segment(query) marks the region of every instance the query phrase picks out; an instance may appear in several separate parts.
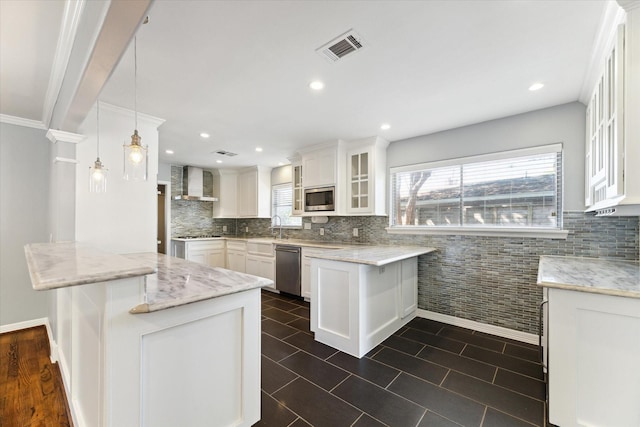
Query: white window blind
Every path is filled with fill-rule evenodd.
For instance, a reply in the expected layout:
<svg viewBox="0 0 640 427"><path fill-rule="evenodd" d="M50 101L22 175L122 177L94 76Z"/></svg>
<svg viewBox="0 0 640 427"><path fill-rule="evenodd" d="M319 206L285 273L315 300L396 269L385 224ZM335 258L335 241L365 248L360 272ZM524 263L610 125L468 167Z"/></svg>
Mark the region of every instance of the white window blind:
<svg viewBox="0 0 640 427"><path fill-rule="evenodd" d="M302 217L292 217L293 189L291 183L286 184L281 184L272 186L272 217L272 226L279 226L278 220L275 217L275 215L279 216L282 221L282 227L302 227Z"/></svg>
<svg viewBox="0 0 640 427"><path fill-rule="evenodd" d="M561 170L562 164L561 145L555 145L441 162L396 168L391 169L391 191L392 209L390 220L391 227L496 227L561 228Z"/></svg>

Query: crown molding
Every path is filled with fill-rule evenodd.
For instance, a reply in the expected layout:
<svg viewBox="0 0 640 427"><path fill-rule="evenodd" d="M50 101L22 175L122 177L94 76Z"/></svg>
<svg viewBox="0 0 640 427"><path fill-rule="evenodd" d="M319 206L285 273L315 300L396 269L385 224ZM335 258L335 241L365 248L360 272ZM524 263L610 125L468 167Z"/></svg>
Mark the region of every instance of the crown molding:
<svg viewBox="0 0 640 427"><path fill-rule="evenodd" d="M23 118L4 114L0 114L0 123L5 123L20 126L38 129L42 130L46 130L47 128L43 122L35 120L27 119Z"/></svg>
<svg viewBox="0 0 640 427"><path fill-rule="evenodd" d="M62 86L71 55L72 50L80 21L82 12L85 4L85 0L67 0L65 4L62 22L55 53L52 69L49 80L43 108L43 122L48 127Z"/></svg>
<svg viewBox="0 0 640 427"><path fill-rule="evenodd" d="M593 44L591 57L585 75L578 99L584 104L587 105L591 97L593 89L603 70L608 55L614 43L618 26L625 21L625 11L617 4L624 0L618 0L618 3L613 1L607 3L596 37Z"/></svg>
<svg viewBox="0 0 640 427"><path fill-rule="evenodd" d="M627 12L628 12L634 9L640 8L640 1L638 0L617 0L617 3Z"/></svg>
<svg viewBox="0 0 640 427"><path fill-rule="evenodd" d="M109 104L99 101L100 107L101 110L114 112L122 115L130 117L134 119L135 115L135 111L125 108ZM165 119L160 118L143 113L137 112L138 119L146 122L158 127L164 123Z"/></svg>
<svg viewBox="0 0 640 427"><path fill-rule="evenodd" d="M46 136L52 143L63 142L72 143L76 144L82 141L86 138L84 135L52 129L48 129Z"/></svg>

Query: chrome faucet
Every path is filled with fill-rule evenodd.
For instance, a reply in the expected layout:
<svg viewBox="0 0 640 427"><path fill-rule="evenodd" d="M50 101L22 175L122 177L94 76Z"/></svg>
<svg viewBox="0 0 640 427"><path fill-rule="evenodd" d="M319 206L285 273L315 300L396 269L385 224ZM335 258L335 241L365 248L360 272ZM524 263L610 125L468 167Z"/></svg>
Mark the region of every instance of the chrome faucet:
<svg viewBox="0 0 640 427"><path fill-rule="evenodd" d="M272 218L272 225L271 229L274 230L277 225L278 227L278 224L273 220L278 219L279 221L279 238L281 241L282 237L282 220L280 216L278 215L274 215ZM273 233L274 232L272 230L272 235Z"/></svg>

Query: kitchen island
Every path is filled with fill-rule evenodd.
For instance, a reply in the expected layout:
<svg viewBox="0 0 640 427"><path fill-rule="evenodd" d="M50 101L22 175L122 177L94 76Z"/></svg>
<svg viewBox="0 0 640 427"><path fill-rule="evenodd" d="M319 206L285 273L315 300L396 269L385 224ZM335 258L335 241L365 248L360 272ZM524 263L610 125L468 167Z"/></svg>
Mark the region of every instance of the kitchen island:
<svg viewBox="0 0 640 427"><path fill-rule="evenodd" d="M540 256L537 285L544 287L548 302L548 382L549 420L552 424L562 426L640 426L640 370L637 365L640 358L640 265L637 261L551 256Z"/></svg>
<svg viewBox="0 0 640 427"><path fill-rule="evenodd" d="M52 359L59 359L68 398L77 426L231 425L249 426L260 420L260 288L271 284L270 280L219 268L214 268L155 253L120 255L106 253L75 243L27 244L25 251L34 289L56 291Z"/></svg>
<svg viewBox="0 0 640 427"><path fill-rule="evenodd" d="M435 248L402 246L367 246L332 250L314 254L311 263L311 329L314 333L316 340L359 358L363 356L415 317L417 309L417 256L435 251Z"/></svg>

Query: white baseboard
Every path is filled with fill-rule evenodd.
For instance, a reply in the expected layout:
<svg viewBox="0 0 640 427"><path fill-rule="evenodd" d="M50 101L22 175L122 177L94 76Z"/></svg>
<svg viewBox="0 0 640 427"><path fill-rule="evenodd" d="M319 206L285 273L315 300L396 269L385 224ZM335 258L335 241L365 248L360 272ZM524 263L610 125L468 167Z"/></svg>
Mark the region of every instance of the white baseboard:
<svg viewBox="0 0 640 427"><path fill-rule="evenodd" d="M539 341L538 335L518 331L507 328L482 323L470 320L448 315L438 313L421 309L417 309L417 316L428 319L452 325L466 328L494 335L519 341L530 344L538 345Z"/></svg>
<svg viewBox="0 0 640 427"><path fill-rule="evenodd" d="M32 327L44 325L46 329L48 338L50 345L50 359L52 363L56 363L58 360L58 348L56 343L53 337L51 328L50 323L48 317L44 317L46 318L41 318L4 325L0 325L0 333L11 332Z"/></svg>

